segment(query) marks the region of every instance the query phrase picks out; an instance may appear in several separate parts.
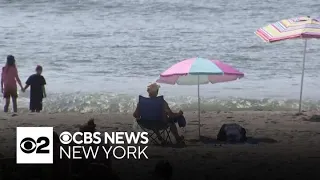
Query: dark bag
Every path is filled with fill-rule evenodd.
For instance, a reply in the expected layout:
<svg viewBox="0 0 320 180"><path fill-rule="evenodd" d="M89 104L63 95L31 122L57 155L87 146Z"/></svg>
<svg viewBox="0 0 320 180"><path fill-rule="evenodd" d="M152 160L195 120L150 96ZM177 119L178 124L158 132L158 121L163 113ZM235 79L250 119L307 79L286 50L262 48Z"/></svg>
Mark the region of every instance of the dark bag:
<svg viewBox="0 0 320 180"><path fill-rule="evenodd" d="M245 142L247 140L246 133L246 129L241 126L237 124L223 124L219 131L219 132L217 136L217 140L220 141L237 142ZM232 134L231 136L227 131L228 131L230 127L234 129L232 129L233 131L237 130L240 137L236 137Z"/></svg>

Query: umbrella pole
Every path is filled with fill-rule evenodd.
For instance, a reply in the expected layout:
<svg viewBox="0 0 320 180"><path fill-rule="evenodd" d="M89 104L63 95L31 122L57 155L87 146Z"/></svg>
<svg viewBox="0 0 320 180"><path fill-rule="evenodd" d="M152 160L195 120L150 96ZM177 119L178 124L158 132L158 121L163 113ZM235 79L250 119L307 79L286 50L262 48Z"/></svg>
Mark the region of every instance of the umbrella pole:
<svg viewBox="0 0 320 180"><path fill-rule="evenodd" d="M304 79L305 63L306 56L307 44L307 39L305 39L304 53L303 58L303 64L302 69L301 82L300 93L299 108L299 113L301 113L302 106L302 102L303 86Z"/></svg>
<svg viewBox="0 0 320 180"><path fill-rule="evenodd" d="M198 74L198 127L199 139L200 137L200 125L201 127L200 118L200 77Z"/></svg>

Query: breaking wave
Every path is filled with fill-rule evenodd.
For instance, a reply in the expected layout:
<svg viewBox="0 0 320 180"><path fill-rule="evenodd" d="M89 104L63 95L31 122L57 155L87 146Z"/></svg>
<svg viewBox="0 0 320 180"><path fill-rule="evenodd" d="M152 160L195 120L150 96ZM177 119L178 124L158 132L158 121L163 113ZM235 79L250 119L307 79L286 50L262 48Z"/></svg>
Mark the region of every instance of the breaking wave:
<svg viewBox="0 0 320 180"><path fill-rule="evenodd" d="M128 113L133 112L137 102L137 96L133 96L124 94L110 94L106 93L92 94L72 93L70 94L55 94L44 100L44 111L49 113L64 112L78 112L85 113L83 112L124 113ZM262 111L289 111L298 109L299 101L297 100L262 99L248 99L232 97L224 99L212 98L204 97L206 98L201 98L201 111L243 111L247 110ZM165 98L171 107L176 110L181 109L185 111L196 111L198 108L198 104L197 97L185 96L172 96L174 97L166 96ZM320 109L320 101L303 100L303 110L316 110ZM27 111L28 107L28 97L19 97L19 109L23 112Z"/></svg>

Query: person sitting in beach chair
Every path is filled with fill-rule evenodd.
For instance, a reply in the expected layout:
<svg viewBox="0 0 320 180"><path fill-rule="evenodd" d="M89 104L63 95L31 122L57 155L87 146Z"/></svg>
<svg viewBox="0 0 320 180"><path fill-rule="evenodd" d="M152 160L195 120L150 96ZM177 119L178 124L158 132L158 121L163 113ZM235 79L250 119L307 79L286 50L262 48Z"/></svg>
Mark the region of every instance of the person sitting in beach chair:
<svg viewBox="0 0 320 180"><path fill-rule="evenodd" d="M176 140L177 143L181 143L183 140L183 136L178 135L178 130L175 124L177 122L180 127L185 127L186 123L185 119L181 110L177 113L172 112L168 104L163 98L163 96L158 96L160 86L156 82L147 87L147 91L149 95L149 99L139 95L139 101L137 105L136 109L133 115L136 119L138 124L143 128L151 130L156 134L158 139L160 140L162 144L166 143L167 139L171 140L169 134L170 132L166 130L169 127ZM166 132L168 137L164 140L161 135ZM153 140L152 133L149 137Z"/></svg>

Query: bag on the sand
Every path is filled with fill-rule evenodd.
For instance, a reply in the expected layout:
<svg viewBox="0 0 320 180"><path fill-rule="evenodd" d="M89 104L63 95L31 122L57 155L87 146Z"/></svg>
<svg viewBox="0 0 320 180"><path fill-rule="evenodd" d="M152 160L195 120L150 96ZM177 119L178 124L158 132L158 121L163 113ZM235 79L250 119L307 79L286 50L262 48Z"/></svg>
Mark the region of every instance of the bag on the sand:
<svg viewBox="0 0 320 180"><path fill-rule="evenodd" d="M223 124L219 131L219 132L217 136L217 140L220 141L224 141L236 143L237 142L243 142L247 140L246 134L246 130L241 126L237 124L233 123L231 124Z"/></svg>

